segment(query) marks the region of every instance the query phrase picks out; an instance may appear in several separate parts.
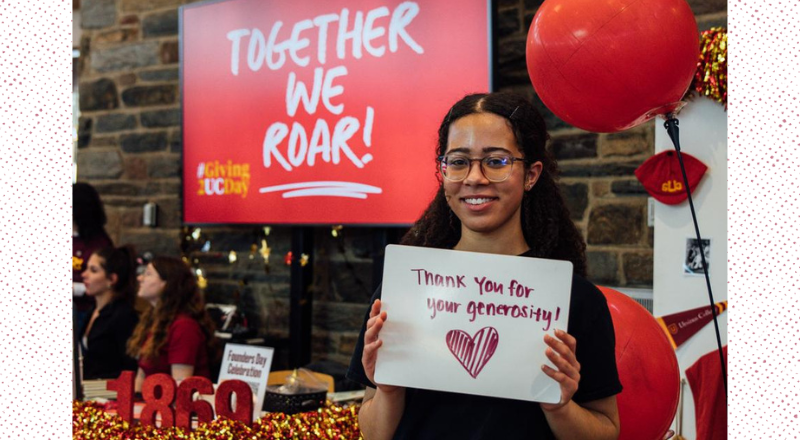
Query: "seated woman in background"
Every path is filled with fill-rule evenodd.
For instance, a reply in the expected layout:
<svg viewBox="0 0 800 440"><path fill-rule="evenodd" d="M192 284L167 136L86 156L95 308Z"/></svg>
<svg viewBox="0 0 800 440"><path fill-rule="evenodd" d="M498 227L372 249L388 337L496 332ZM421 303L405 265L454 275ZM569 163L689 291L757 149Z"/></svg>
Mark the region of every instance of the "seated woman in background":
<svg viewBox="0 0 800 440"><path fill-rule="evenodd" d="M144 314L128 344L128 354L138 358L139 366L135 383L135 390L140 393L145 377L157 373L168 373L178 382L191 376L201 376L210 378L209 363L215 353L214 344L214 325L206 310L194 275L186 264L179 259L167 257L156 257L139 277L139 297L148 301L154 307Z"/></svg>
<svg viewBox="0 0 800 440"><path fill-rule="evenodd" d="M91 311L95 308L95 299L90 295L86 295L86 290L82 277L87 268L88 260L94 252L103 248L114 246L105 229L107 219L101 199L95 188L86 183L79 182L72 185L73 211L73 252L72 256L73 274L73 328L77 340L81 337L80 330L85 328L86 323L91 315Z"/></svg>
<svg viewBox="0 0 800 440"><path fill-rule="evenodd" d="M89 320L80 330L81 348L83 355L83 380L117 378L123 370L136 370L136 360L126 355L126 345L136 326L139 318L133 306L137 288L135 252L131 245L118 248L106 247L95 252L88 258L86 270L81 273L86 295L96 301L96 306L91 312Z"/></svg>

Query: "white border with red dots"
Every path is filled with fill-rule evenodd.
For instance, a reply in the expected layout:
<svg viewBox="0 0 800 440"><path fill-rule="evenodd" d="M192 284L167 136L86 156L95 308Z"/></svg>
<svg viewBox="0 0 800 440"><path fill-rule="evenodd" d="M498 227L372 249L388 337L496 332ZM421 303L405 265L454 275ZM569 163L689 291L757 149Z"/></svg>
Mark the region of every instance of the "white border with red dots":
<svg viewBox="0 0 800 440"><path fill-rule="evenodd" d="M3 195L0 210L0 364L0 438L69 438L71 431L71 322L70 291L71 141L71 39L72 1L56 0L46 2L0 0L0 125L0 186ZM730 79L729 84L729 252L730 336L729 433L733 439L782 439L800 436L800 293L800 256L799 173L796 164L800 163L800 98L798 48L800 44L800 4L787 0L731 0L729 6Z"/></svg>
<svg viewBox="0 0 800 440"><path fill-rule="evenodd" d="M17 1L1 0L0 8L0 139L0 290L0 433L3 438L68 438L71 434L72 368L71 337L72 328L71 307L71 150L72 132L71 23L72 1Z"/></svg>

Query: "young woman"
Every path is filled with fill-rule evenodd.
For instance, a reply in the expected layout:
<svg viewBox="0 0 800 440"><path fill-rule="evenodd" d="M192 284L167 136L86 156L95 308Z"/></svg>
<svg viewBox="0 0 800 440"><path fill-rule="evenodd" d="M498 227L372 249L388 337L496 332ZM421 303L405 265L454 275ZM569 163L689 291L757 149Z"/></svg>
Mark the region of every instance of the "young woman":
<svg viewBox="0 0 800 440"><path fill-rule="evenodd" d="M467 96L452 107L440 125L437 158L441 185L430 206L402 240L401 244L499 254L567 260L574 264L568 331L545 336L546 356L558 369L531 364L530 369L540 369L560 384L561 400L557 405L374 384L375 363L381 348L380 330L389 317L381 308L380 291L375 293L347 376L368 387L358 419L365 439L616 439L619 433L619 421L615 395L621 391L615 363L613 327L604 295L585 279L585 243L571 220L556 181L558 170L554 159L545 148L548 137L543 119L525 99L510 94L496 93Z"/></svg>
<svg viewBox="0 0 800 440"><path fill-rule="evenodd" d="M156 257L139 277L139 297L144 299L152 305L152 309L144 314L128 344L128 353L139 360L135 388L138 393L146 376L157 373L170 374L178 382L190 376L201 376L210 378L209 362L214 353L214 325L206 311L194 275L186 264L179 259L167 257Z"/></svg>
<svg viewBox="0 0 800 440"><path fill-rule="evenodd" d="M80 330L80 346L83 353L83 380L117 378L123 370L136 370L136 360L126 355L126 345L138 321L138 316L133 305L136 292L136 271L135 252L131 246L124 246L119 248L107 247L95 252L88 259L86 270L81 273L86 295L96 301L96 306L91 312L89 320Z"/></svg>
<svg viewBox="0 0 800 440"><path fill-rule="evenodd" d="M95 301L93 297L85 295L86 289L81 276L87 268L89 257L96 251L103 248L113 246L112 241L104 229L107 219L100 196L92 186L86 183L79 182L72 185L73 209L73 254L72 258L73 270L73 326L76 337L79 336L79 330L83 328L89 318L91 310L95 307Z"/></svg>

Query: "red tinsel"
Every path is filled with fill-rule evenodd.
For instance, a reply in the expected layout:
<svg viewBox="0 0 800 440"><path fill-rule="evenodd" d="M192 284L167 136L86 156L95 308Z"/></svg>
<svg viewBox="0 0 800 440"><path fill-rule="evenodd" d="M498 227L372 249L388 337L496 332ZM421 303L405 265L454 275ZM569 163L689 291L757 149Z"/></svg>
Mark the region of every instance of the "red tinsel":
<svg viewBox="0 0 800 440"><path fill-rule="evenodd" d="M149 440L179 439L196 440L227 440L250 439L254 440L285 439L308 440L314 439L335 440L361 439L357 418L359 405L341 406L328 401L325 406L315 411L288 415L281 413L270 413L258 420L250 427L240 422L219 418L207 424L202 424L192 431L174 427L161 429L139 424L129 424L115 415L106 414L101 405L91 402L82 402L74 401L73 406L73 440L109 440L113 439L132 440L136 439Z"/></svg>
<svg viewBox="0 0 800 440"><path fill-rule="evenodd" d="M688 91L696 91L700 96L704 96L723 104L727 109L727 33L724 27L715 27L701 33L700 42L700 53L695 76Z"/></svg>

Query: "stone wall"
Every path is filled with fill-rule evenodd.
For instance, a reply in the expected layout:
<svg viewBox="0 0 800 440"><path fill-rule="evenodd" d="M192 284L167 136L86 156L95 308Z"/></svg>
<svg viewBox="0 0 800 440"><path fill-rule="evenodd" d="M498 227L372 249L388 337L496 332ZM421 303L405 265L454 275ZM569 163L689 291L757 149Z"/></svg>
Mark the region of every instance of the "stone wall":
<svg viewBox="0 0 800 440"><path fill-rule="evenodd" d="M290 248L290 228L274 227L266 238L259 227L203 228L200 240L185 240L187 232L181 230L181 165L180 100L178 84L178 5L191 2L176 0L83 0L80 5L81 27L79 74L80 112L78 144L78 179L92 183L103 197L109 219L107 229L116 243L134 243L142 253L180 255L182 244L204 271L209 282L206 292L208 301L239 302L252 322L265 335L288 335L289 271L282 258ZM589 277L598 284L638 287L652 286L653 230L646 225L647 195L632 173L654 150L654 122L617 134L592 134L571 127L550 113L535 97L525 68L525 42L528 27L541 1L534 0L497 0L498 88L530 95L545 114L552 137L551 146L563 170L562 187L575 221L588 241ZM315 242L314 279L314 358L347 362L373 286L373 235L381 231L370 228L345 228L334 238L329 228L317 228ZM701 30L726 25L726 0L690 0ZM142 225L142 205L150 200L159 204L159 226L153 229ZM268 267L253 248L265 237L272 251ZM237 253L238 260L231 264L227 258L231 249ZM198 251L207 241L211 245L209 252Z"/></svg>

